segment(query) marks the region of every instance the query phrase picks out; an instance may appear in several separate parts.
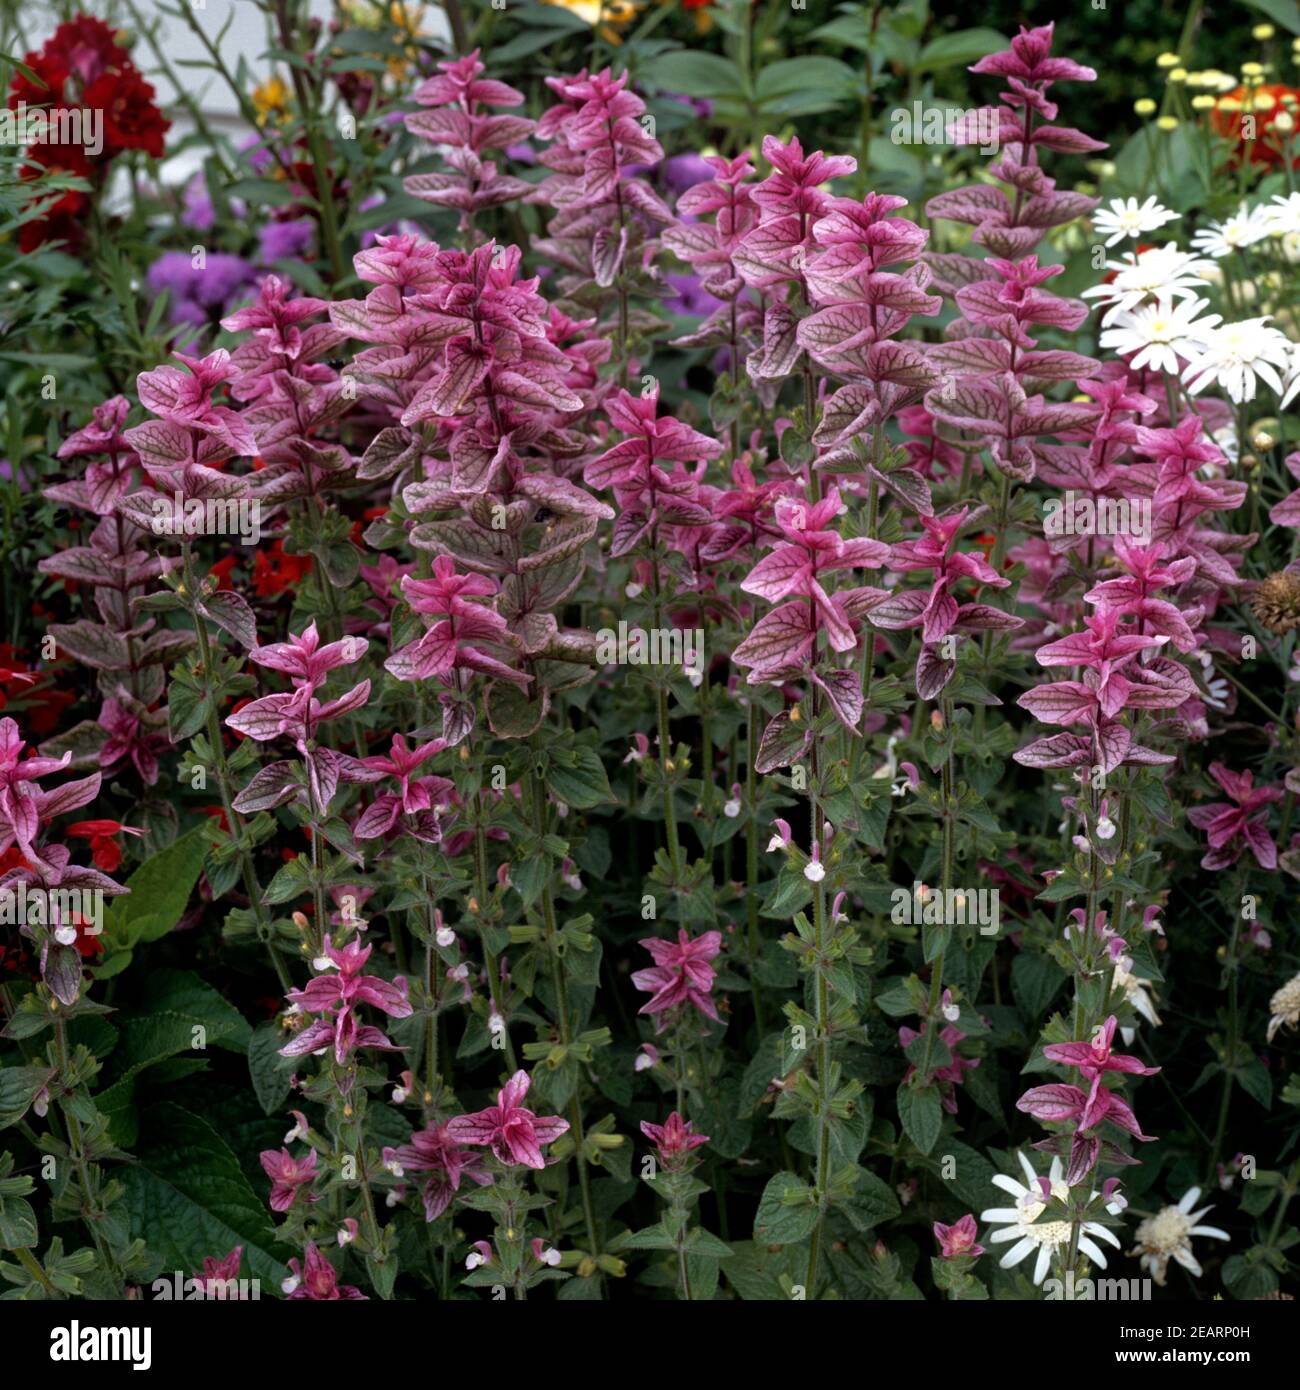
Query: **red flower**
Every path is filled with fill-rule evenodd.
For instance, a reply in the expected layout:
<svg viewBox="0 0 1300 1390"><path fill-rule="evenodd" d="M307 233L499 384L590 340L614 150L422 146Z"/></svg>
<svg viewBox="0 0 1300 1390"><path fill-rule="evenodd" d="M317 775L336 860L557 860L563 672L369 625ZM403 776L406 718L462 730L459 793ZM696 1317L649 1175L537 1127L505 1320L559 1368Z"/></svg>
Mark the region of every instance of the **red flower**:
<svg viewBox="0 0 1300 1390"><path fill-rule="evenodd" d="M30 254L48 241L60 240L75 248L84 233L78 218L88 204L88 193L78 190L66 190L57 195L38 218L26 222L19 228L19 249L25 254ZM80 146L68 145L40 144L31 147L27 154L32 163L25 163L19 177L28 182L39 180L47 173L59 172L89 179L93 170L90 162ZM38 188L34 199L44 203L49 194L43 195Z"/></svg>
<svg viewBox="0 0 1300 1390"><path fill-rule="evenodd" d="M10 109L17 110L20 103L29 108L63 104L64 85L69 75L67 67L61 60L46 53L28 52L25 60L26 66L34 72L41 82L34 82L20 71L16 71L9 87L8 104Z"/></svg>
<svg viewBox="0 0 1300 1390"><path fill-rule="evenodd" d="M213 565L209 573L217 577L218 581L218 591L228 591L232 589L231 574L232 570L239 564L242 557L237 554L231 554Z"/></svg>
<svg viewBox="0 0 1300 1390"><path fill-rule="evenodd" d="M71 837L89 839L91 846L93 864L108 874L115 871L122 861L122 850L116 839L119 834L144 835L143 830L127 826L112 820L91 820L76 823L68 827L65 833Z"/></svg>
<svg viewBox="0 0 1300 1390"><path fill-rule="evenodd" d="M75 74L83 85L92 84L106 71L125 70L132 66L126 50L116 42L116 31L101 19L83 14L60 25L44 46L41 56L57 61L67 72ZM32 66L29 54L28 65Z"/></svg>
<svg viewBox="0 0 1300 1390"><path fill-rule="evenodd" d="M255 555L252 581L256 595L263 598L274 597L288 590L296 589L313 567L310 556L300 556L285 554L282 540L275 540L269 549L259 549Z"/></svg>
<svg viewBox="0 0 1300 1390"><path fill-rule="evenodd" d="M153 101L154 88L131 66L121 73L106 73L86 88L82 98L87 108L104 111L105 151L110 156L129 149L141 149L156 159L163 157L165 132L171 127Z"/></svg>
<svg viewBox="0 0 1300 1390"><path fill-rule="evenodd" d="M220 829L226 833L230 833L230 825L224 809L221 805L210 805L202 808L204 814L218 822Z"/></svg>
<svg viewBox="0 0 1300 1390"><path fill-rule="evenodd" d="M31 870L32 866L15 845L0 853L0 878L15 869L22 869Z"/></svg>

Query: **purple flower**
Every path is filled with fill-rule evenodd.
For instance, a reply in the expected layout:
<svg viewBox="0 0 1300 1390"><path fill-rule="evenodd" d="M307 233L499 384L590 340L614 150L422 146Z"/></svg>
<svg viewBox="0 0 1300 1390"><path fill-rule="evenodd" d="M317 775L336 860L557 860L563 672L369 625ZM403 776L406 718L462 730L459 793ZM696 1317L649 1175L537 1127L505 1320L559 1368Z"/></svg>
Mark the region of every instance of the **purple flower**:
<svg viewBox="0 0 1300 1390"><path fill-rule="evenodd" d="M311 246L314 233L314 223L309 217L290 221L270 221L259 231L259 258L263 264L269 265L277 261L306 256Z"/></svg>

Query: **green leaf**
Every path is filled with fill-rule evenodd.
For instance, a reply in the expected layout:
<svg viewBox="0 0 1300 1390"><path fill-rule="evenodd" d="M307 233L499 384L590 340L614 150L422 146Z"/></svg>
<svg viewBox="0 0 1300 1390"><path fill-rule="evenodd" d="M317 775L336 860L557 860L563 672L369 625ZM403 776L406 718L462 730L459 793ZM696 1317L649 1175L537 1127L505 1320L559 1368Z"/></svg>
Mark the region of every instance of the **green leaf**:
<svg viewBox="0 0 1300 1390"><path fill-rule="evenodd" d="M183 914L203 866L210 834L206 824L195 827L137 868L126 881L131 893L115 898L106 916L104 932L108 945L132 947L141 941L155 941L171 932Z"/></svg>
<svg viewBox="0 0 1300 1390"><path fill-rule="evenodd" d="M857 86L857 75L841 60L825 56L811 55L777 61L764 66L759 73L756 91L758 102L765 110L785 115L808 114L831 109L854 94Z"/></svg>
<svg viewBox="0 0 1300 1390"><path fill-rule="evenodd" d="M1012 969L1013 996L1023 1015L1031 1021L1038 1020L1059 992L1066 979L1064 972L1052 961L1031 951L1020 951L1013 960Z"/></svg>
<svg viewBox="0 0 1300 1390"><path fill-rule="evenodd" d="M583 744L573 748L552 752L545 779L547 788L559 800L574 809L585 810L615 800L602 762L594 749Z"/></svg>
<svg viewBox="0 0 1300 1390"><path fill-rule="evenodd" d="M905 1131L920 1152L926 1155L930 1152L938 1138L942 1124L942 1108L937 1086L918 1086L904 1081L898 1088L897 1100L900 1117Z"/></svg>
<svg viewBox="0 0 1300 1390"><path fill-rule="evenodd" d="M793 1173L780 1171L770 1179L763 1193L755 1219L754 1234L756 1241L771 1244L784 1245L796 1243L808 1237L816 1225L818 1211L812 1200L812 1190Z"/></svg>
<svg viewBox="0 0 1300 1390"><path fill-rule="evenodd" d="M0 1069L0 1128L16 1124L28 1110L36 1096L54 1075L54 1068L40 1066L7 1066Z"/></svg>
<svg viewBox="0 0 1300 1390"><path fill-rule="evenodd" d="M249 1071L256 1096L264 1114L271 1116L279 1113L290 1091L290 1078L293 1068L291 1061L280 1056L279 1049L285 1042L275 1022L264 1022L255 1029L248 1045Z"/></svg>
<svg viewBox="0 0 1300 1390"><path fill-rule="evenodd" d="M1263 13L1293 34L1300 34L1300 7L1295 0L1242 0L1245 4Z"/></svg>
<svg viewBox="0 0 1300 1390"><path fill-rule="evenodd" d="M1008 40L997 31L987 28L977 27L939 36L925 45L913 66L913 73L931 72L949 67L968 65L989 54L1009 48Z"/></svg>
<svg viewBox="0 0 1300 1390"><path fill-rule="evenodd" d="M187 1274L201 1268L204 1256L223 1255L237 1244L244 1247L244 1258L252 1275L273 1289L287 1276L264 1205L245 1176L236 1157L219 1132L201 1118L166 1101L146 1111L147 1134L136 1163L121 1170L132 1237L142 1238L153 1252L162 1257L164 1269L179 1269Z"/></svg>
<svg viewBox="0 0 1300 1390"><path fill-rule="evenodd" d="M662 91L668 91L692 97L741 97L748 94L748 82L735 64L715 53L680 49L656 55L642 70L641 77L644 82Z"/></svg>

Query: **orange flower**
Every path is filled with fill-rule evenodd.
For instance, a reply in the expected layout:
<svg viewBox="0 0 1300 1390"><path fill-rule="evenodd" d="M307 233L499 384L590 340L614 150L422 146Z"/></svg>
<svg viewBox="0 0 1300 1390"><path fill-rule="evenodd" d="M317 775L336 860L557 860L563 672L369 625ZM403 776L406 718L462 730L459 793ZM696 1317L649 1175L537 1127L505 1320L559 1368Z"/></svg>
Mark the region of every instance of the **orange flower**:
<svg viewBox="0 0 1300 1390"><path fill-rule="evenodd" d="M1221 137L1238 142L1238 149L1232 160L1239 161L1243 152L1250 163L1271 169L1281 168L1283 161L1282 148L1285 142L1283 133L1272 128L1277 117L1283 110L1300 117L1300 89L1275 82L1250 88L1239 86L1225 94L1211 114L1212 127ZM1293 146L1292 168L1300 168L1300 155L1295 155ZM1260 103L1261 94L1267 99Z"/></svg>

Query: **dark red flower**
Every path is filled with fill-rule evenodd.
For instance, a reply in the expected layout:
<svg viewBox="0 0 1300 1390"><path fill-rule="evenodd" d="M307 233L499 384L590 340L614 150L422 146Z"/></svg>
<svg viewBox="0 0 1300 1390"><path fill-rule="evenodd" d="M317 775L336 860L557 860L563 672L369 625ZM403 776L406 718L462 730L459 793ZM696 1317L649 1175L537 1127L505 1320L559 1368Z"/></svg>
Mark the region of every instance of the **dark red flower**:
<svg viewBox="0 0 1300 1390"><path fill-rule="evenodd" d="M83 85L91 85L105 72L120 71L133 67L126 49L116 42L117 32L101 19L83 13L59 26L42 49L42 57L56 61L68 72L76 75Z"/></svg>
<svg viewBox="0 0 1300 1390"><path fill-rule="evenodd" d="M109 157L127 149L140 149L159 160L164 155L164 136L170 125L154 102L154 88L132 67L120 73L104 73L83 92L83 102L87 108L103 111L105 150Z"/></svg>
<svg viewBox="0 0 1300 1390"><path fill-rule="evenodd" d="M22 253L30 254L49 241L61 241L74 248L85 232L78 218L88 205L88 193L78 190L67 190L57 194L44 194L37 188L33 200L46 204L40 216L22 224L19 230L19 248ZM40 181L46 173L59 172L85 178L91 177L92 167L84 151L76 145L39 144L31 147L26 154L31 163L25 163L19 177L26 182Z"/></svg>

